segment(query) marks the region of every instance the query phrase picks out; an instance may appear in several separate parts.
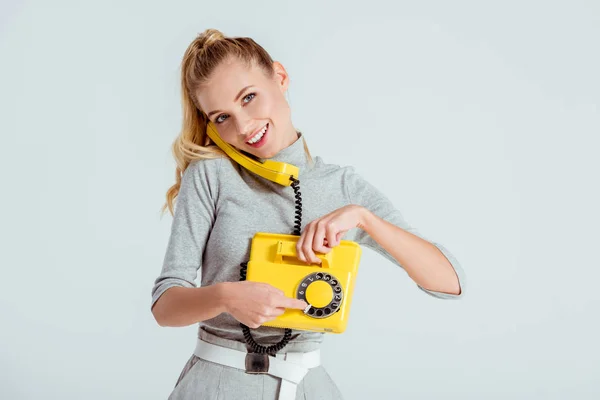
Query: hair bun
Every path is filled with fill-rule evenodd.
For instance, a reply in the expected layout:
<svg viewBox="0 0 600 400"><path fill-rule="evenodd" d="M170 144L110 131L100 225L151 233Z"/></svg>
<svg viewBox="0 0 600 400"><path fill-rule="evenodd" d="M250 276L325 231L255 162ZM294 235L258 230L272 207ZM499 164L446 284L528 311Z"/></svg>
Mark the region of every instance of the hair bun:
<svg viewBox="0 0 600 400"><path fill-rule="evenodd" d="M225 38L222 32L216 29L210 28L199 34L197 39L200 47L207 47L214 43L219 41Z"/></svg>

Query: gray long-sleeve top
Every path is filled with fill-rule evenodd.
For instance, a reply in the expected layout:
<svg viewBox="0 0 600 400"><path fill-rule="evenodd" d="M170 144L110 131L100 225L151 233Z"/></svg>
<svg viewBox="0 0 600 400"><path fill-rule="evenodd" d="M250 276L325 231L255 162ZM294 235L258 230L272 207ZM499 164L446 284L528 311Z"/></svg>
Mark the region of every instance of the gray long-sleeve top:
<svg viewBox="0 0 600 400"><path fill-rule="evenodd" d="M193 161L184 172L175 208L171 231L161 272L152 289L152 306L167 289L174 286L197 287L196 281L200 272L200 285L206 286L225 281L239 281L240 263L248 261L252 238L256 232L265 232L291 234L294 226L295 199L293 188L272 182L247 170L229 158ZM318 155L309 161L304 150L301 132L297 141L274 156L272 160L290 163L299 167L300 190L302 199L302 231L309 222L348 204L362 205L383 219L426 240L415 228L409 225L387 197L357 173L353 167L325 163ZM199 323L199 329L225 338L245 342L238 322L229 314L223 313L216 317ZM461 295L455 295L436 292L417 286L427 294L443 299L456 299L465 295L465 274L457 259L442 245L430 241L445 255L456 271L461 287ZM397 261L362 229L355 228L348 231L341 239L354 241L375 251L401 267ZM266 345L278 342L282 336L282 329L263 326L251 332L258 343ZM293 330L293 341L321 343L323 333Z"/></svg>

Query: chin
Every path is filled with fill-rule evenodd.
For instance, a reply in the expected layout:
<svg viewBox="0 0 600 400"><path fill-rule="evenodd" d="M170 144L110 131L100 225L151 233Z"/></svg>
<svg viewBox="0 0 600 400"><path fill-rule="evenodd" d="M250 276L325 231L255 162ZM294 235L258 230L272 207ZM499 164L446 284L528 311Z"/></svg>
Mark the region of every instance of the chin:
<svg viewBox="0 0 600 400"><path fill-rule="evenodd" d="M277 154L279 152L277 151L270 151L272 152L262 154L260 157L263 158L271 158Z"/></svg>
<svg viewBox="0 0 600 400"><path fill-rule="evenodd" d="M272 140L277 138L271 136L269 145L270 143L269 149L265 149L262 151L263 149L257 149L257 153L260 153L259 157L264 158L270 158L274 156L281 150L279 144L276 140Z"/></svg>

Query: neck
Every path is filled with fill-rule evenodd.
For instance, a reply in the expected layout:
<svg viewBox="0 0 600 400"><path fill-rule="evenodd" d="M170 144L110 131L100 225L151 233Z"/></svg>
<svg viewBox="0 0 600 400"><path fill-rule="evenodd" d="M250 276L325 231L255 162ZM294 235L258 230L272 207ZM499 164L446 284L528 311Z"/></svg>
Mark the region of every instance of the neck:
<svg viewBox="0 0 600 400"><path fill-rule="evenodd" d="M277 152L274 156L267 158L263 158L260 160L265 160L267 159L291 164L299 168L299 174L301 175L313 168L313 163L310 162L304 148L304 136L301 132L294 130L293 137L294 137L289 144Z"/></svg>

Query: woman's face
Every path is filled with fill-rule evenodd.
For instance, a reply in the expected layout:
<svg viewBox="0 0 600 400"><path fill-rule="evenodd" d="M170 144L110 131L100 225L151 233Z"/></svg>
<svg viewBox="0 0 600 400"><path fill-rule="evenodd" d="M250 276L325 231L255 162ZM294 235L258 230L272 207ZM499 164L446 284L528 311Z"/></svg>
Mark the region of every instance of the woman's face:
<svg viewBox="0 0 600 400"><path fill-rule="evenodd" d="M221 64L214 72L209 82L203 84L196 94L201 109L215 125L221 138L233 146L261 158L270 158L297 140L297 133L291 122L289 106L284 96L289 83L289 77L280 62L274 62L275 73L273 78L268 78L259 66L253 65L249 69L236 58Z"/></svg>

